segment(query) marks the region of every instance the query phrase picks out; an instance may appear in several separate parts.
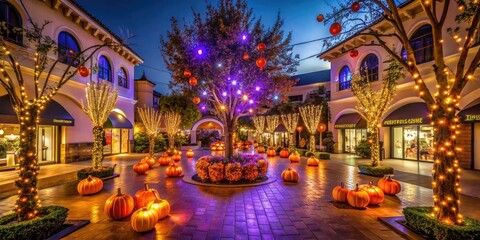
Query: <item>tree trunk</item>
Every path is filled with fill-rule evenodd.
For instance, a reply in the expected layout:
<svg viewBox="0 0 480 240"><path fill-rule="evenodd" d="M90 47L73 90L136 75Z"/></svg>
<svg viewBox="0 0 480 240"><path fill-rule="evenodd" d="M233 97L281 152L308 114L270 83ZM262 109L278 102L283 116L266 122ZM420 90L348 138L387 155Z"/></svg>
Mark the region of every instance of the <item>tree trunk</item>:
<svg viewBox="0 0 480 240"><path fill-rule="evenodd" d="M149 157L153 157L155 153L155 141L156 137L155 134L151 134L149 137Z"/></svg>
<svg viewBox="0 0 480 240"><path fill-rule="evenodd" d="M20 159L19 164L20 171L19 172L19 178L14 182L18 188L18 198L16 202L16 211L18 214L18 221L23 221L31 219L35 217L40 206L40 200L38 199L37 184L37 176L39 168L37 165L37 150L36 146L37 140L37 125L38 116L37 107L34 106L21 111L19 115L20 129L21 137L19 147L19 155Z"/></svg>
<svg viewBox="0 0 480 240"><path fill-rule="evenodd" d="M380 155L380 149L379 136L378 129L377 127L373 127L371 128L370 129L370 133L371 145L370 149L371 153L371 165L374 166L374 167L379 165Z"/></svg>
<svg viewBox="0 0 480 240"><path fill-rule="evenodd" d="M175 148L175 140L174 136L170 135L168 135L169 147L171 149Z"/></svg>
<svg viewBox="0 0 480 240"><path fill-rule="evenodd" d="M456 156L456 144L454 140L455 138L456 125L453 114L447 114L440 106L438 110L434 110L432 119L435 124L434 131L434 139L435 145L433 171L433 187L434 209L435 214L438 220L444 223L451 224L461 224L462 222L461 217L459 217L459 203L460 181L460 169L457 157Z"/></svg>
<svg viewBox="0 0 480 240"><path fill-rule="evenodd" d="M295 145L294 140L294 132L290 133L288 133L289 135L289 148L294 148Z"/></svg>
<svg viewBox="0 0 480 240"><path fill-rule="evenodd" d="M96 126L93 128L94 142L92 153L92 166L95 168L100 168L102 167L103 155L103 145L104 131L103 127L99 126Z"/></svg>
<svg viewBox="0 0 480 240"><path fill-rule="evenodd" d="M313 134L311 134L309 140L309 151L314 152L315 152L315 135Z"/></svg>
<svg viewBox="0 0 480 240"><path fill-rule="evenodd" d="M225 126L225 131L226 129L225 136L225 157L227 158L231 158L229 157L233 156L234 148L233 150L234 138L234 132L231 126Z"/></svg>

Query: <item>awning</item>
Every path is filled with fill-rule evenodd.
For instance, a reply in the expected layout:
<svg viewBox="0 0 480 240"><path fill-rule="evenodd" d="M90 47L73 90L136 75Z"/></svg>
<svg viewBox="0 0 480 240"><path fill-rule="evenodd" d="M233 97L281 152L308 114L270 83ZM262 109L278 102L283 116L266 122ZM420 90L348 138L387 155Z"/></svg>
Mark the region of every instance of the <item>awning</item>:
<svg viewBox="0 0 480 240"><path fill-rule="evenodd" d="M337 129L349 129L362 128L366 128L367 124L366 125L366 120L361 117L360 114L356 113L350 113L348 114L344 114L339 117L335 123L334 128Z"/></svg>
<svg viewBox="0 0 480 240"><path fill-rule="evenodd" d="M113 111L112 111L109 116L107 120L104 125L104 128L126 128L130 129L134 127L133 126L131 122L123 115L120 113Z"/></svg>
<svg viewBox="0 0 480 240"><path fill-rule="evenodd" d="M429 109L425 103L418 102L416 103L411 103L403 106L395 110L386 117L383 122L383 126L407 125L419 125L430 124L431 120L429 117Z"/></svg>
<svg viewBox="0 0 480 240"><path fill-rule="evenodd" d="M471 123L480 122L480 104L476 104L478 105L475 105L466 109L461 110L458 114L458 115L460 118L461 122L466 123Z"/></svg>
<svg viewBox="0 0 480 240"><path fill-rule="evenodd" d="M279 124L281 125L278 125L274 131L275 132L280 132L284 133L282 132L287 132L287 130L283 124Z"/></svg>
<svg viewBox="0 0 480 240"><path fill-rule="evenodd" d="M70 115L66 109L57 102L51 99L45 106L44 110L40 112L40 120L39 124L42 125L70 126L74 126L74 118ZM0 109L0 122L2 123L19 124L18 119L15 111L14 110L8 95L0 96L0 106L2 106Z"/></svg>

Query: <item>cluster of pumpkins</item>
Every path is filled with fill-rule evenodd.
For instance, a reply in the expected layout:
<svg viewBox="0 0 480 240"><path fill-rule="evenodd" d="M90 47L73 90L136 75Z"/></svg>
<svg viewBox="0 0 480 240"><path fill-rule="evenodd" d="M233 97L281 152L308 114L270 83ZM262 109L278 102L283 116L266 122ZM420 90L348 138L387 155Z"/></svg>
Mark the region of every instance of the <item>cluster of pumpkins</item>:
<svg viewBox="0 0 480 240"><path fill-rule="evenodd" d="M378 205L383 202L384 198L384 194L391 195L395 195L401 191L401 186L399 182L391 178L391 176L386 176L378 181L377 186L373 185L371 181L366 185L359 185L357 184L355 189L350 190L345 187L342 182L340 186L336 186L333 190L332 195L335 202L346 203L355 208L363 209L370 205Z"/></svg>
<svg viewBox="0 0 480 240"><path fill-rule="evenodd" d="M223 151L225 150L225 146L223 142L222 141L219 141L212 143L210 147L210 150L213 151Z"/></svg>
<svg viewBox="0 0 480 240"><path fill-rule="evenodd" d="M166 170L166 175L169 177L178 177L182 175L183 171L181 167L176 165L174 162L177 162L181 160L181 156L182 152L175 150L170 157L168 152L163 153L158 160L158 164L161 166L168 166ZM145 157L139 162L133 165L133 170L138 174L143 174L153 167L156 162L155 158L152 156ZM193 155L193 150L192 153Z"/></svg>

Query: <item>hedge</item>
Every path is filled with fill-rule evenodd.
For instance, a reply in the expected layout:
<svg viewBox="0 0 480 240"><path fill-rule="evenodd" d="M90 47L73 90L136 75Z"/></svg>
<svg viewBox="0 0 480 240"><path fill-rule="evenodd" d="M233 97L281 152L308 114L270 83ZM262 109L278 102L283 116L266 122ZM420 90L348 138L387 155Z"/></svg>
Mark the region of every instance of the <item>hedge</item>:
<svg viewBox="0 0 480 240"><path fill-rule="evenodd" d="M360 173L378 177L382 177L385 175L394 173L394 169L392 167L388 166L378 166L374 167L370 165L358 165L358 166Z"/></svg>
<svg viewBox="0 0 480 240"><path fill-rule="evenodd" d="M6 215L0 218L0 239L4 240L37 239L47 239L48 237L53 235L61 230L68 214L68 209L61 206L49 206L40 208L38 214L40 217L35 219L11 224L8 224L17 219L17 213Z"/></svg>
<svg viewBox="0 0 480 240"><path fill-rule="evenodd" d="M407 207L402 210L408 225L413 228L416 232L427 237L427 239L450 240L457 240L480 239L480 221L466 217L463 218L464 225L448 225L440 222L429 214L433 212L433 207Z"/></svg>
<svg viewBox="0 0 480 240"><path fill-rule="evenodd" d="M86 178L90 175L94 177L103 178L108 177L113 175L115 165L112 167L103 167L103 169L99 170L95 170L92 168L86 168L82 169L77 172L77 178L78 180L82 180Z"/></svg>
<svg viewBox="0 0 480 240"><path fill-rule="evenodd" d="M326 152L312 152L305 149L293 148L295 149L289 150L292 151L296 151L302 156L304 156L309 157L314 156L320 159L326 160L330 159L330 154Z"/></svg>

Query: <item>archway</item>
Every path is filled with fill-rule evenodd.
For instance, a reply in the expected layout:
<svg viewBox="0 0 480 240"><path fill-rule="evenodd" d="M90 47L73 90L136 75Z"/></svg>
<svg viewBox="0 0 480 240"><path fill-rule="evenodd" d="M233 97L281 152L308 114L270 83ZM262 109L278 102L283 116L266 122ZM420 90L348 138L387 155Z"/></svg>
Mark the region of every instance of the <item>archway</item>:
<svg viewBox="0 0 480 240"><path fill-rule="evenodd" d="M219 131L222 136L224 132L224 127L222 122L216 118L210 117L204 117L196 122L192 127L191 130L191 143L194 144L197 142L197 130L199 129L203 129L211 131L215 131L215 130Z"/></svg>

